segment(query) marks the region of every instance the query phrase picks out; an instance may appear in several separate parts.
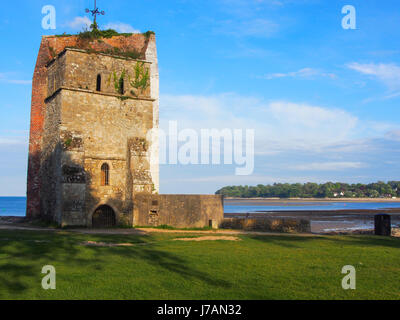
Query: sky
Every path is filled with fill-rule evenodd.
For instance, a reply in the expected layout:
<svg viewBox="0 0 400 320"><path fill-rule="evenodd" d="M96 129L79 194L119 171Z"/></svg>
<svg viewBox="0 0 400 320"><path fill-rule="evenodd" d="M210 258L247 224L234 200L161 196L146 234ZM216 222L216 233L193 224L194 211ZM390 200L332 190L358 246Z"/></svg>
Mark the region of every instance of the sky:
<svg viewBox="0 0 400 320"><path fill-rule="evenodd" d="M97 20L101 28L113 28L121 32L144 32L150 29L156 33L160 76L160 125L167 130L170 121L176 121L179 129L192 129L199 133L201 129L254 129L254 171L248 175L235 175L236 165L163 164L160 168L161 193L213 193L225 185L253 185L280 182L316 182L337 181L349 183L400 180L400 2L393 0L380 1L366 0L329 1L325 0L178 0L174 1L148 0L136 1L98 0L98 7L107 12ZM80 32L90 21L84 9L93 7L93 0L49 1L4 1L0 16L0 35L2 40L0 58L0 196L25 196L30 112L31 80L42 35ZM56 8L56 30L43 30L42 25L42 7L51 4ZM352 5L356 11L356 29L344 29L342 24L344 5Z"/></svg>

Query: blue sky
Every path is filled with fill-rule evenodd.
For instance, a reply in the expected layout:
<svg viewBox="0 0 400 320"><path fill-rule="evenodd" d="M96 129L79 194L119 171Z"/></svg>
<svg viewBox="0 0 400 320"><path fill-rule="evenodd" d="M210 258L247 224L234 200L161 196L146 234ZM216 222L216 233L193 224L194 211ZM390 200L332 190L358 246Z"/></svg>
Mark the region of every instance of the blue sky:
<svg viewBox="0 0 400 320"><path fill-rule="evenodd" d="M160 123L165 128L170 120L177 120L179 129L224 128L255 129L255 169L253 175L236 177L233 165L161 165L161 193L212 193L224 185L314 181L370 182L378 180L400 180L400 120L400 3L396 1L249 0L113 1L99 0L97 5L107 13L98 20L101 27L112 27L124 32L154 30L157 36L160 76ZM25 195L31 91L31 80L42 35L79 32L88 21L84 9L93 6L93 1L30 1L4 2L0 15L0 33L2 40L0 67L0 195ZM43 5L54 5L57 11L57 30L43 30L41 26ZM343 15L341 11L344 5L352 5L356 8L357 30L343 30L341 22Z"/></svg>

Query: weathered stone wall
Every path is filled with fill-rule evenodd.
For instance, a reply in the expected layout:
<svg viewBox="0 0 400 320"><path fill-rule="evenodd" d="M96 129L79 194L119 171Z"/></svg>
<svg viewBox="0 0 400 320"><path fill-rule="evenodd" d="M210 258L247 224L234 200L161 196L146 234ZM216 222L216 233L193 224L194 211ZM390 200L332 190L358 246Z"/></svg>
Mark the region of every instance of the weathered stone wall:
<svg viewBox="0 0 400 320"><path fill-rule="evenodd" d="M117 79L117 83L123 73L125 74L123 82L124 84L124 96L138 97L150 99L150 80L148 86L142 90L132 87L131 82L133 82L136 75L135 68L138 67L144 75L148 71L150 75L150 62L138 61L121 57L117 57L99 53L89 53L85 51L74 49L67 49L48 65L48 94L49 96L62 87L84 89L96 92L97 76L101 75L101 88L100 92L104 93L120 95L120 93L115 87L115 76Z"/></svg>
<svg viewBox="0 0 400 320"><path fill-rule="evenodd" d="M29 161L28 168L27 216L51 219L63 226L74 225L92 226L92 214L99 206L108 205L115 212L118 225L150 225L155 226L165 224L177 227L193 227L218 226L223 219L223 200L222 196L206 195L165 195L151 194L159 191L158 138L156 130L150 137L148 132L159 127L159 81L157 55L154 35L131 35L91 41L83 40L78 37L44 37L40 48L33 81ZM150 71L150 85L142 90L133 89L130 81L135 78L137 66ZM139 61L105 53L110 48L125 51L134 50L140 53L146 61ZM123 94L117 90L114 74L118 80L122 72L126 73ZM103 163L109 166L109 184L104 186L101 179ZM101 74L101 91L96 89L97 77Z"/></svg>
<svg viewBox="0 0 400 320"><path fill-rule="evenodd" d="M40 168L39 175L41 179L42 187L40 191L40 196L42 216L47 220L53 220L57 222L61 221L61 159L60 129L59 125L61 121L61 111L60 107L61 101L61 96L55 96L54 98L48 101L44 119L45 126L44 130L42 146L42 151L40 159Z"/></svg>
<svg viewBox="0 0 400 320"><path fill-rule="evenodd" d="M114 210L118 224L132 225L133 213L133 195L138 192L151 193L155 190L150 165L150 151L151 141L147 141L147 134L153 127L154 99L150 99L150 88L141 92L122 94L115 90L112 78L109 84L104 79L126 69L126 81L135 75L133 71L137 63L148 67L149 63L143 63L134 60L83 52L75 49L67 49L48 65L48 96L45 101L44 129L40 157L41 197L41 215L51 219L64 226L69 225L91 226L93 212L101 205L106 204ZM104 163L109 165L109 185L102 185L101 176L101 168ZM96 82L98 73L102 76L102 91L96 91Z"/></svg>
<svg viewBox="0 0 400 320"><path fill-rule="evenodd" d="M29 153L27 185L27 216L33 218L42 216L41 205L41 193L42 182L41 175L41 164L43 160L42 153L43 144L44 124L46 108L45 99L50 95L48 91L50 83L53 86L60 86L51 79L48 82L48 72L49 62L68 47L73 47L79 49L100 50L106 50L118 48L122 51L135 51L140 53L147 60L146 54L149 46L150 48L149 61L152 62L151 73L152 79L158 78L157 59L155 48L155 36L152 34L148 36L141 34L134 34L130 36L116 36L99 40L95 39L93 41L83 40L76 36L67 36L63 37L51 36L46 36L42 38L33 78L32 89L31 121L30 128ZM152 98L156 99L152 103L154 113L158 115L158 83L157 88L151 89ZM157 181L156 190L158 190L158 171L154 164L151 172L155 181ZM63 70L59 70L61 75ZM153 121L158 123L158 119Z"/></svg>
<svg viewBox="0 0 400 320"><path fill-rule="evenodd" d="M275 232L286 233L310 233L311 231L310 221L301 219L287 219L265 218L256 218L252 219L238 218L225 218L220 225L221 228L232 229L237 229L251 231Z"/></svg>
<svg viewBox="0 0 400 320"><path fill-rule="evenodd" d="M154 190L159 193L159 138L158 134L159 124L159 78L158 65L157 50L155 41L150 41L148 44L145 55L147 61L151 62L150 69L150 83L151 97L154 99L153 104L153 128L151 136L147 137L150 141L151 139L150 156L151 161L150 165L150 169L153 180L154 186Z"/></svg>
<svg viewBox="0 0 400 320"><path fill-rule="evenodd" d="M132 193L139 192L152 192L153 188L149 167L149 158L146 134L152 127L153 122L152 113L152 101L133 99L122 100L117 97L104 95L91 92L64 89L59 94L61 98L61 110L60 139L64 149L62 155L62 166L75 167L81 168L85 175L85 181L79 180L75 181L65 180L63 184L63 225L91 225L91 216L96 208L102 204L106 204L113 208L117 216L117 222L128 220L132 212ZM109 186L101 185L101 167L106 162L109 166Z"/></svg>
<svg viewBox="0 0 400 320"><path fill-rule="evenodd" d="M223 198L219 195L159 195L155 194L151 195L141 194L136 194L134 200L134 225L139 226L154 226L167 225L179 228L200 228L210 226L210 222L214 221L213 225L218 225L222 222L224 214L223 209Z"/></svg>
<svg viewBox="0 0 400 320"><path fill-rule="evenodd" d="M47 97L49 97L54 94L55 91L62 87L66 85L65 83L66 71L66 54L62 55L50 65L48 66L48 70L47 93Z"/></svg>

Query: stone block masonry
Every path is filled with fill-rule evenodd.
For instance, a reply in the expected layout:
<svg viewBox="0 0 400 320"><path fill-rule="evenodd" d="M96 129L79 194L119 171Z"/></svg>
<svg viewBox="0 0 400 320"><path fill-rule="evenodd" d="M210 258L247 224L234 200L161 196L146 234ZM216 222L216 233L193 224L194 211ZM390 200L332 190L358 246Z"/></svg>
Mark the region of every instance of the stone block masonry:
<svg viewBox="0 0 400 320"><path fill-rule="evenodd" d="M121 52L137 51L150 68L150 87L145 95L151 97L150 104L154 115L152 127L158 129L158 86L158 67L157 54L154 34L133 34L129 36L124 35L107 38L90 40L82 39L78 36L46 36L42 38L33 78L32 87L31 121L30 128L27 191L27 218L39 218L43 216L43 202L41 194L48 192L42 190L43 180L41 175L43 162L43 148L45 127L46 107L45 99L52 95L56 88L84 89L88 88L88 93L95 90L96 82L92 80L97 76L93 69L89 70L82 65L78 68L74 68L73 62L65 62L66 56L56 59L66 48L73 48L93 52L115 52L117 48ZM94 61L89 65L98 67L100 70L109 67L118 72L121 67L121 59L116 59L98 54L90 54L90 60L102 60L101 64ZM155 191L159 190L158 163L151 161L150 170ZM83 83L66 83L64 68L70 67L70 80L74 81L80 78ZM158 147L152 147L156 152L150 156L158 159ZM158 140L154 139L149 142L154 145L158 144ZM106 78L102 76L102 84L106 83ZM113 67L111 61L116 61L117 66ZM82 53L79 58L85 59ZM50 107L55 102L49 102ZM58 109L54 105L53 110Z"/></svg>
<svg viewBox="0 0 400 320"><path fill-rule="evenodd" d="M158 195L159 185L158 140L156 135L148 136L148 132L159 127L159 81L156 46L154 33L115 36L99 39L83 39L78 36L60 36L43 37L33 79L27 196L27 218L53 221L62 226L110 227L117 226L156 226L164 224L181 228L217 227L223 219L223 201L221 196L207 195Z"/></svg>
<svg viewBox="0 0 400 320"><path fill-rule="evenodd" d="M221 222L220 227L227 229L236 229L250 231L272 232L287 233L311 233L311 226L309 220L301 219L292 219L284 218L280 219L274 218L252 218L248 219L244 218L226 218Z"/></svg>
<svg viewBox="0 0 400 320"><path fill-rule="evenodd" d="M223 199L221 195L155 195L137 194L134 199L134 225L143 226L157 226L166 225L178 228L191 228L218 227L223 219Z"/></svg>

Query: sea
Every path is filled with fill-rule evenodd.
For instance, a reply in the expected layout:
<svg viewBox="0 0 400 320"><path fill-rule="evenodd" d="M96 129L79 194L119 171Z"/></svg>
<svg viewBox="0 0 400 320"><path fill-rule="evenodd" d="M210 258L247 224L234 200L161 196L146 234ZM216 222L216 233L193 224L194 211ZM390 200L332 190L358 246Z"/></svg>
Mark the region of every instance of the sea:
<svg viewBox="0 0 400 320"><path fill-rule="evenodd" d="M25 216L26 214L26 197L0 197L0 216Z"/></svg>
<svg viewBox="0 0 400 320"><path fill-rule="evenodd" d="M270 203L270 204L265 205L253 203L241 203L238 201L234 203L225 204L224 209L225 213L246 213L276 211L299 211L322 210L335 210L358 209L364 209L375 210L393 208L400 208L400 202L334 202L304 202L304 201L297 203L292 201L290 205L281 203L275 205ZM25 216L26 210L26 197L0 197L0 216Z"/></svg>
<svg viewBox="0 0 400 320"><path fill-rule="evenodd" d="M343 210L376 210L385 209L400 208L400 202L374 202L370 201L366 202L309 202L302 201L300 202L291 202L286 204L282 203L277 204L271 203L266 204L252 203L241 203L239 199L233 203L229 202L224 207L225 213L250 213L276 211L315 211L322 210L326 211Z"/></svg>

